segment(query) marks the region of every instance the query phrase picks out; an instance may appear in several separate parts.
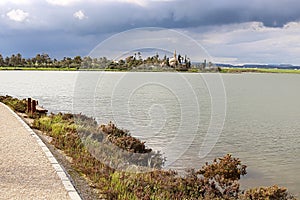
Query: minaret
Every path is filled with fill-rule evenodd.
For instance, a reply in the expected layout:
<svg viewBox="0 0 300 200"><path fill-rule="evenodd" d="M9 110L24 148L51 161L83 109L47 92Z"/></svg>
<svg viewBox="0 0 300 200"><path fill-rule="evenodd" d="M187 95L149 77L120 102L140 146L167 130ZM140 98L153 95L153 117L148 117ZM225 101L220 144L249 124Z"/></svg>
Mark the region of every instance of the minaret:
<svg viewBox="0 0 300 200"><path fill-rule="evenodd" d="M176 53L176 49L174 52L174 57L169 59L169 62L170 66L176 67L178 64L177 56Z"/></svg>

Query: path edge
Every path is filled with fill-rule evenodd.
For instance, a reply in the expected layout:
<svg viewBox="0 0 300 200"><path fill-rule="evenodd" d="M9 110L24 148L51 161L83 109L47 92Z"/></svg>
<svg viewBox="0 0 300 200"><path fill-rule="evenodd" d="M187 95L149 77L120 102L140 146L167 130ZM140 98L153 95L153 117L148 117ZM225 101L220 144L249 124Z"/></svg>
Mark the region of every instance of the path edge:
<svg viewBox="0 0 300 200"><path fill-rule="evenodd" d="M72 183L67 173L61 166L53 155L49 149L36 133L30 128L28 124L21 119L21 117L16 114L10 107L5 104L1 102L0 102L3 106L7 108L13 115L22 125L30 134L35 139L42 150L48 159L50 163L54 169L59 178L60 178L62 183L68 194L71 200L82 200L82 199Z"/></svg>

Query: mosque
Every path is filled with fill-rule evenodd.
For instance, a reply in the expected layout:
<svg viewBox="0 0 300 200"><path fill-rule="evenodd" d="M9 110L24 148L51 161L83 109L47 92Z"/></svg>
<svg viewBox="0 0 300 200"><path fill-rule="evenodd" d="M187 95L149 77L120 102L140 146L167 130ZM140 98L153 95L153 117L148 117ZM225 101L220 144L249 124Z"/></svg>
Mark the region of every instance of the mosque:
<svg viewBox="0 0 300 200"><path fill-rule="evenodd" d="M175 49L174 54L174 56L173 57L169 59L169 66L173 67L174 68L181 69L185 69L190 68L191 65L190 60L185 54L185 57L183 57L179 54L177 57L176 51Z"/></svg>

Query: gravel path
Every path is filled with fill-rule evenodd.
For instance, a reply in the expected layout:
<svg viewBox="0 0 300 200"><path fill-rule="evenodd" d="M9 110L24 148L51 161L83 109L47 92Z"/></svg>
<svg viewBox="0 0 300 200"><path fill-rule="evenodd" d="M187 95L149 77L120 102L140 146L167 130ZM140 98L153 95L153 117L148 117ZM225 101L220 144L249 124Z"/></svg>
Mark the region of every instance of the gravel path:
<svg viewBox="0 0 300 200"><path fill-rule="evenodd" d="M80 199L80 198L74 188L58 163L55 163L56 160L50 152L33 132L32 132L17 118L15 114L4 105L0 103L0 199L71 199ZM53 163L51 160L52 157Z"/></svg>

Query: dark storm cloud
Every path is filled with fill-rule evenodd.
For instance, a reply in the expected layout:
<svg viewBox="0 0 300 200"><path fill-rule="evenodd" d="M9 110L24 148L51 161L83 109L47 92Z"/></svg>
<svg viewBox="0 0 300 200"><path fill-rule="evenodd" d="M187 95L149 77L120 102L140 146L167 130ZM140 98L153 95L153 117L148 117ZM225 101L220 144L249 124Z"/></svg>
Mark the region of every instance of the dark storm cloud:
<svg viewBox="0 0 300 200"><path fill-rule="evenodd" d="M150 1L144 6L139 5L126 2L111 2L99 5L95 4L83 5L81 6L89 17L85 25L93 31L119 31L138 27L149 26L171 28L180 28L195 27L209 25L219 25L248 22L254 21L261 22L266 26L275 27L281 27L287 23L293 21L298 21L300 18L300 5L299 1L295 0L276 1L272 0L254 0L250 1L232 0L215 0L211 1L197 0L189 0L185 1Z"/></svg>
<svg viewBox="0 0 300 200"><path fill-rule="evenodd" d="M219 25L248 22L254 21L261 22L266 26L280 27L289 22L300 20L300 2L297 0L284 0L280 1L268 0L213 0L209 1L205 0L176 0L171 1L155 0L146 0L100 1L90 0L82 1L78 0L64 6L55 5L49 4L49 1L27 1L32 3L19 5L15 4L7 4L5 7L0 5L1 16L0 21L1 26L10 22L6 14L14 8L23 10L29 15L27 20L23 27L42 29L51 29L69 31L73 33L77 31L81 33L89 33L91 34L107 32L117 32L131 28L151 26L155 27L176 28L180 28L195 27L209 25ZM82 20L76 19L72 14L81 9L87 17ZM67 1L61 0L61 2L72 2L72 0Z"/></svg>
<svg viewBox="0 0 300 200"><path fill-rule="evenodd" d="M31 16L33 16L47 24L48 28L62 29L73 33L77 32L83 34L94 34L112 32L118 32L134 28L143 27L187 28L211 25L219 25L248 22L254 21L261 22L266 26L275 27L281 27L287 23L293 21L298 21L300 18L300 2L296 0L286 0L282 1L266 0L214 0L210 1L204 0L153 1L149 0L133 1L79 1L68 6L51 6L39 3L38 7L30 12L31 8L28 8ZM87 18L80 20L73 17L73 13L82 9ZM37 27L39 22L36 22Z"/></svg>
<svg viewBox="0 0 300 200"><path fill-rule="evenodd" d="M277 29L285 30L283 26L293 21L298 22L300 19L300 3L296 0L197 0L43 0L24 0L20 1L16 0L0 0L0 53L7 55L14 53L20 52L27 56L32 56L37 53L46 52L54 56L60 57L65 56L73 56L77 54L85 55L100 42L106 38L116 33L134 28L145 27L159 27L170 28L184 31L197 30L194 34L198 35L205 34L209 38L211 33L218 32L222 26L226 26L234 28L239 28L239 24L245 24L248 22L261 22L262 26L267 27L276 27ZM232 44L244 41L262 40L269 36L255 34L250 29L245 36L241 36L234 38L228 37L228 41ZM222 52L222 46L215 47ZM211 45L215 41L211 41L206 44ZM269 35L273 35L271 29ZM233 26L237 23L237 27Z"/></svg>
<svg viewBox="0 0 300 200"><path fill-rule="evenodd" d="M188 1L174 2L173 13L171 20L179 25L195 26L210 25L220 25L232 23L238 23L255 21L262 22L266 26L282 26L287 23L291 21L295 21L300 19L300 13L299 11L300 5L299 1L295 0L276 1L272 0L263 0L265 1L257 0L248 1L234 0L226 0L228 1L221 0L205 1Z"/></svg>

